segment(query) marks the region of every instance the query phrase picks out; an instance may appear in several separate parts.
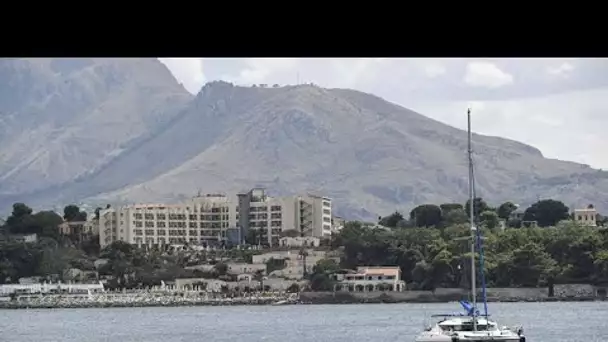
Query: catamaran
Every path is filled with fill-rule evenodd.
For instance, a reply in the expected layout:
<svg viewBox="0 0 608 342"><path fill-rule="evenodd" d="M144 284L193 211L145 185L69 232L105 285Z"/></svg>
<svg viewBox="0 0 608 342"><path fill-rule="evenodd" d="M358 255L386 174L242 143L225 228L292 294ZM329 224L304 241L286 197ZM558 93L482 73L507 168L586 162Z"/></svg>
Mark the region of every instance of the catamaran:
<svg viewBox="0 0 608 342"><path fill-rule="evenodd" d="M416 337L415 342L477 342L490 341L513 342L526 342L522 327L511 328L504 326L499 326L498 322L489 318L487 306L485 279L483 272L483 253L481 231L475 226L474 209L475 194L474 179L474 173L472 151L471 113L469 108L468 113L468 152L469 174L469 192L470 198L469 213L471 236L466 239L471 239L471 291L472 303L465 301L460 301L461 306L465 309L465 313L432 315L440 319L432 326L426 329ZM477 307L476 268L475 259L476 246L479 252L482 286L482 298L484 306L483 316Z"/></svg>

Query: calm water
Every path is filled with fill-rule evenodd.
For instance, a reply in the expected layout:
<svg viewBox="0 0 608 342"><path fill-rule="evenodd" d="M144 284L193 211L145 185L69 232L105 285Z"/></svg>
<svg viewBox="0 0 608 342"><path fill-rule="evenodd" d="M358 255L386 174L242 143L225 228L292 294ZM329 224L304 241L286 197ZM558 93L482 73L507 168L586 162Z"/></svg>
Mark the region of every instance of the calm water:
<svg viewBox="0 0 608 342"><path fill-rule="evenodd" d="M0 341L15 342L67 342L106 341L119 342L222 341L239 342L266 341L270 342L311 341L317 342L409 341L423 328L425 317L433 313L455 312L459 310L459 304L370 304L366 305L312 305L294 306L146 308L95 309L39 310L0 310ZM519 303L494 303L490 305L491 312L497 312L500 324L510 325L524 324L528 342L608 342L608 302L591 303Z"/></svg>

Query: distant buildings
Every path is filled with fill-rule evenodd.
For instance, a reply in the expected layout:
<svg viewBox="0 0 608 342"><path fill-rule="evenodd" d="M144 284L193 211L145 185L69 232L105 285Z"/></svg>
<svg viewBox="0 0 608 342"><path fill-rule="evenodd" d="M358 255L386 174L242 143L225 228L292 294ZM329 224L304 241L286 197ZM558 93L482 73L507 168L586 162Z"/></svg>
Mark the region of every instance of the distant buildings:
<svg viewBox="0 0 608 342"><path fill-rule="evenodd" d="M92 219L87 221L65 221L59 226L59 230L60 234L67 236L71 236L75 238L77 242L82 242L90 238L95 235L99 235L99 223L96 219Z"/></svg>
<svg viewBox="0 0 608 342"><path fill-rule="evenodd" d="M586 209L575 209L573 212L573 220L579 224L586 226L593 227L597 227L597 219L598 213L596 209L595 209L593 205L589 205Z"/></svg>
<svg viewBox="0 0 608 342"><path fill-rule="evenodd" d="M139 204L106 209L100 212L99 226L100 244L102 248L118 240L138 245L197 244L213 245L222 243L237 244L248 240L253 244L278 246L281 232L294 230L301 236L325 237L332 234L332 203L330 198L310 194L275 198L267 196L264 189L253 189L232 197L221 194L211 194L200 196L179 204Z"/></svg>
<svg viewBox="0 0 608 342"><path fill-rule="evenodd" d="M405 290L406 286L405 282L401 280L401 269L397 266L383 266L379 267L365 266L357 267L356 273L339 274L335 274L337 282L334 288L335 291L362 292L385 291L393 291L400 292Z"/></svg>
<svg viewBox="0 0 608 342"><path fill-rule="evenodd" d="M316 237L283 237L279 239L279 245L282 247L320 247L320 239Z"/></svg>

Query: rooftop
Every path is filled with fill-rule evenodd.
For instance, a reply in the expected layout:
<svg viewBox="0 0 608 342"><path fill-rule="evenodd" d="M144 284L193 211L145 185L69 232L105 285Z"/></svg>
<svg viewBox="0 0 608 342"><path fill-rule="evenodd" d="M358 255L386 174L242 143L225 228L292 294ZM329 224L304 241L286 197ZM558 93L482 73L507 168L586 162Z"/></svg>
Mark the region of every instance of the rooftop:
<svg viewBox="0 0 608 342"><path fill-rule="evenodd" d="M373 275L377 275L392 276L399 277L400 268L397 266L380 266L382 267L374 266L362 266L357 268L357 274Z"/></svg>

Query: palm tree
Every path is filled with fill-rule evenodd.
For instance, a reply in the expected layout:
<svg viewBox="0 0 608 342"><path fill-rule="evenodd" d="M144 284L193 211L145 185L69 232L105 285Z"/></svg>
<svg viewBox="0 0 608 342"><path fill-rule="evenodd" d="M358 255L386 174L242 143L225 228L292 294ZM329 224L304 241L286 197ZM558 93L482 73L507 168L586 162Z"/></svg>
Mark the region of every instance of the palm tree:
<svg viewBox="0 0 608 342"><path fill-rule="evenodd" d="M262 293L264 290L264 271L262 270L257 270L254 275L254 280L258 281L260 284L260 288Z"/></svg>
<svg viewBox="0 0 608 342"><path fill-rule="evenodd" d="M303 276L305 279L307 275L306 258L308 255L308 253L304 247L303 246L300 250L299 254L302 258L303 268Z"/></svg>

